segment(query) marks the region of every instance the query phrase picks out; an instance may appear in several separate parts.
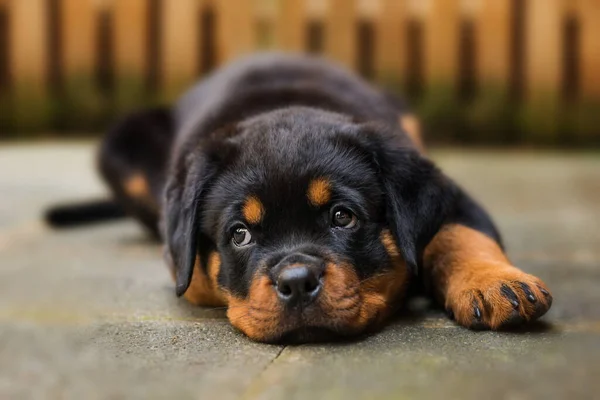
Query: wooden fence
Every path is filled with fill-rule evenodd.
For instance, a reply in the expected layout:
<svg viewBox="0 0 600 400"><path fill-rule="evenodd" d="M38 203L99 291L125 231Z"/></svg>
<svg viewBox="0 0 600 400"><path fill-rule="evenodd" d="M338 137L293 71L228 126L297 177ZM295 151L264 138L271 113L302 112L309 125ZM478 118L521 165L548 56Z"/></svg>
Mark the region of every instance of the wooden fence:
<svg viewBox="0 0 600 400"><path fill-rule="evenodd" d="M43 99L83 85L91 92L120 93L136 92L171 99L187 84L217 66L240 55L257 50L276 49L322 53L376 81L401 87L417 94L439 83L451 88L459 96L471 97L487 85L492 85L525 102L538 98L574 101L600 98L600 0L0 0L0 92L4 98L33 97Z"/></svg>

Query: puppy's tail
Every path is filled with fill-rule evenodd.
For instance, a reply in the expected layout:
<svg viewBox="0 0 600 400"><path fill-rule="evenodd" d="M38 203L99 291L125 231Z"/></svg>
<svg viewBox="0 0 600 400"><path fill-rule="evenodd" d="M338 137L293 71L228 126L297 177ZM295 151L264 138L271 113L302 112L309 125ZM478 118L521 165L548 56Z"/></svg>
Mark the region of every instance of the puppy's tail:
<svg viewBox="0 0 600 400"><path fill-rule="evenodd" d="M108 199L99 199L73 204L57 205L47 210L44 215L44 219L46 223L55 228L62 228L89 224L124 218L126 214L122 207L116 201Z"/></svg>

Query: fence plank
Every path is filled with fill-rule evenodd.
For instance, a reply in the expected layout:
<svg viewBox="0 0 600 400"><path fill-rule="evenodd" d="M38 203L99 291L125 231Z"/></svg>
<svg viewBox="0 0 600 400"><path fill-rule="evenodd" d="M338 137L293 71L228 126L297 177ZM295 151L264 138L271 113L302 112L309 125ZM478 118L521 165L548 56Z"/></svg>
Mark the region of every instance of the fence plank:
<svg viewBox="0 0 600 400"><path fill-rule="evenodd" d="M199 68L198 63L199 40L198 27L199 6L197 0L179 0L175 1L163 1L162 30L162 81L167 97L175 96L179 90L194 79Z"/></svg>
<svg viewBox="0 0 600 400"><path fill-rule="evenodd" d="M477 69L480 81L484 85L494 85L497 87L507 88L510 70L510 42L511 34L510 29L511 13L510 0L483 0L481 12L477 21L478 38L476 46L477 46L478 64Z"/></svg>
<svg viewBox="0 0 600 400"><path fill-rule="evenodd" d="M94 47L95 17L96 9L93 0L62 0L62 8L61 6L62 18L63 64L65 75L68 78L72 76L91 76L93 71L94 61Z"/></svg>
<svg viewBox="0 0 600 400"><path fill-rule="evenodd" d="M425 78L428 85L437 85L441 84L452 87L455 85L458 66L458 38L460 15L459 0L430 0L430 7L426 16L425 41Z"/></svg>
<svg viewBox="0 0 600 400"><path fill-rule="evenodd" d="M5 0L0 0L0 99L4 91L9 88L10 84L9 47L8 41L9 19L9 11ZM0 116L0 124L2 120Z"/></svg>
<svg viewBox="0 0 600 400"><path fill-rule="evenodd" d="M148 51L147 41L149 9L149 0L114 0L114 17L115 25L114 29L115 63L117 81L117 99L124 109L134 106L144 100L146 93L146 84Z"/></svg>
<svg viewBox="0 0 600 400"><path fill-rule="evenodd" d="M277 33L278 47L290 51L299 52L305 50L305 31L307 23L306 18L306 0L288 0L280 2L279 13L279 17L276 21L277 27Z"/></svg>
<svg viewBox="0 0 600 400"><path fill-rule="evenodd" d="M50 120L50 109L48 100L50 95L49 85L48 40L48 24L47 2L43 0L13 0L8 3L9 13L9 70L11 74L11 91L14 97L11 101L9 115L3 115L9 126L16 130L36 130L47 128Z"/></svg>
<svg viewBox="0 0 600 400"><path fill-rule="evenodd" d="M580 0L581 38L581 69L582 95L588 98L600 99L600 1L596 0Z"/></svg>
<svg viewBox="0 0 600 400"><path fill-rule="evenodd" d="M11 9L10 32L9 37L11 41L9 47L11 64L10 69L17 88L24 84L41 92L46 89L47 55L47 45L46 41L47 35L46 0L12 0L9 5Z"/></svg>
<svg viewBox="0 0 600 400"><path fill-rule="evenodd" d="M356 68L356 4L355 0L330 0L325 20L325 49L328 56L352 69Z"/></svg>
<svg viewBox="0 0 600 400"><path fill-rule="evenodd" d="M526 12L526 50L527 54L526 67L527 97L534 99L544 98L550 100L559 94L560 83L562 16L561 0L528 0L528 8Z"/></svg>
<svg viewBox="0 0 600 400"><path fill-rule="evenodd" d="M244 54L251 52L255 47L256 38L255 25L255 2L251 0L240 1L236 0L220 0L216 3L217 11L218 49L218 58L220 63L225 63Z"/></svg>
<svg viewBox="0 0 600 400"><path fill-rule="evenodd" d="M381 12L377 20L376 33L375 37L376 43L376 63L375 67L378 78L381 82L394 85L400 82L405 73L406 63L406 16L407 12L406 5L406 0L382 0L381 8Z"/></svg>
<svg viewBox="0 0 600 400"><path fill-rule="evenodd" d="M122 77L135 75L144 76L145 68L147 57L146 35L147 31L148 4L148 0L114 0L115 36L115 59L117 74Z"/></svg>

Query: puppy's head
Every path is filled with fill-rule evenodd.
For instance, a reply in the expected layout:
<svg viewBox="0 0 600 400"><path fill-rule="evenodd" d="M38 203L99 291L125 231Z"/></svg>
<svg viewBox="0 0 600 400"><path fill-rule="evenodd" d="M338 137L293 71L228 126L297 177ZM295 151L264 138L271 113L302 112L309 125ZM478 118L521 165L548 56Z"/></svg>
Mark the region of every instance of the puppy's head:
<svg viewBox="0 0 600 400"><path fill-rule="evenodd" d="M305 108L290 108L255 117L225 131L216 133L201 144L182 153L168 183L165 215L168 252L174 266L178 296L196 284L214 292L207 296L227 304L230 322L250 337L259 341L310 340L323 334L351 335L377 325L391 312L401 299L411 275L416 272L423 249L438 229L446 212L451 196L446 180L431 163L403 144L400 134L376 125L353 123L348 117Z"/></svg>

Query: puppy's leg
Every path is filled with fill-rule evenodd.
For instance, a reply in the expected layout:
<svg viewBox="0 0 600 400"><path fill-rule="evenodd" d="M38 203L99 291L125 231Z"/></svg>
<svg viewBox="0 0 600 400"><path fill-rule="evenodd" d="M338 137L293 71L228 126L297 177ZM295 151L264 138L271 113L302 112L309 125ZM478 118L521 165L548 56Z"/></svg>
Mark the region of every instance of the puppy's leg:
<svg viewBox="0 0 600 400"><path fill-rule="evenodd" d="M502 249L499 236L489 216L465 194L460 193L455 214L442 228L426 248L424 256L424 269L430 285L437 297L460 325L476 329L496 329L538 319L551 307L552 297L547 287L539 278L521 271L508 260Z"/></svg>
<svg viewBox="0 0 600 400"><path fill-rule="evenodd" d="M114 197L126 211L130 215L137 219L154 235L158 237L159 206L169 154L174 135L174 130L169 109L158 108L140 111L129 115L120 120L104 137L99 154L99 167L101 175L113 193Z"/></svg>

